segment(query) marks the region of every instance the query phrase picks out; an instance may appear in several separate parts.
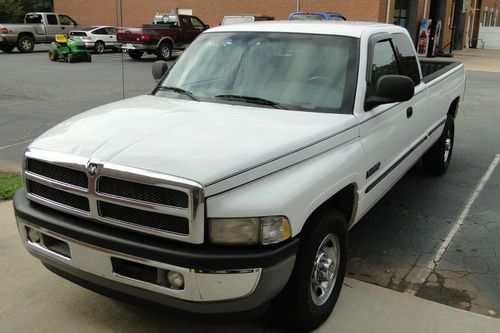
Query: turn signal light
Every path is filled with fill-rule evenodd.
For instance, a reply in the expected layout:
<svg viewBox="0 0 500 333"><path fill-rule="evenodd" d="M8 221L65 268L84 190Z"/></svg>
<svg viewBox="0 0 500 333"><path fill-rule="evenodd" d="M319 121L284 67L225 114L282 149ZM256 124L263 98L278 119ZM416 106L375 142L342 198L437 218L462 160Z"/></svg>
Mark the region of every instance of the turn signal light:
<svg viewBox="0 0 500 333"><path fill-rule="evenodd" d="M1 28L0 31L1 34L6 34L10 31L6 28Z"/></svg>

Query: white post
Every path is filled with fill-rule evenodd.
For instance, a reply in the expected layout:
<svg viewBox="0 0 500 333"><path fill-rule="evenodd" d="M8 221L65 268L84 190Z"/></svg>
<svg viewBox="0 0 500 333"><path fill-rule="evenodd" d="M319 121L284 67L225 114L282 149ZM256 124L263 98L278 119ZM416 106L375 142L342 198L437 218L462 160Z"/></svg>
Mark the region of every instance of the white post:
<svg viewBox="0 0 500 333"><path fill-rule="evenodd" d="M423 19L427 19L426 11L427 11L428 0L425 0L424 2L423 15Z"/></svg>
<svg viewBox="0 0 500 333"><path fill-rule="evenodd" d="M384 23L390 23L389 18L390 20L390 8L391 4L390 6L391 1L389 0L387 0L386 16L386 22Z"/></svg>
<svg viewBox="0 0 500 333"><path fill-rule="evenodd" d="M300 10L300 0L296 0L296 11L299 12Z"/></svg>

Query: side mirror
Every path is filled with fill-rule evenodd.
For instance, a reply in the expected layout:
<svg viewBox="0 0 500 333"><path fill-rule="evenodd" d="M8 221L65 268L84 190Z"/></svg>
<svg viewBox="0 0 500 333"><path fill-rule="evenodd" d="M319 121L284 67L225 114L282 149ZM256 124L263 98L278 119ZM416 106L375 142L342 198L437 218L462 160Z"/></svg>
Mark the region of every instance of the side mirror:
<svg viewBox="0 0 500 333"><path fill-rule="evenodd" d="M402 102L410 100L414 95L414 82L409 77L401 75L384 75L378 79L375 88L375 92L365 99L365 110L369 110L379 105L397 102Z"/></svg>
<svg viewBox="0 0 500 333"><path fill-rule="evenodd" d="M160 60L159 61L155 61L152 67L152 75L156 82L158 82L164 75L168 70L168 66L167 62Z"/></svg>
<svg viewBox="0 0 500 333"><path fill-rule="evenodd" d="M206 24L205 23L204 28L205 30L210 28L210 26Z"/></svg>

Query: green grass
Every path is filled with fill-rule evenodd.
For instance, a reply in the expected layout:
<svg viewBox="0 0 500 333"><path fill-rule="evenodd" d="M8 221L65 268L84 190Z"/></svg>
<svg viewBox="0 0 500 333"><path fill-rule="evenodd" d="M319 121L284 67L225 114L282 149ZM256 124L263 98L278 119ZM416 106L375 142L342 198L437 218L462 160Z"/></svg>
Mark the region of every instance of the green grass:
<svg viewBox="0 0 500 333"><path fill-rule="evenodd" d="M22 183L20 175L16 173L10 172L0 172L0 200L7 200L12 199L14 192L21 187L22 187Z"/></svg>

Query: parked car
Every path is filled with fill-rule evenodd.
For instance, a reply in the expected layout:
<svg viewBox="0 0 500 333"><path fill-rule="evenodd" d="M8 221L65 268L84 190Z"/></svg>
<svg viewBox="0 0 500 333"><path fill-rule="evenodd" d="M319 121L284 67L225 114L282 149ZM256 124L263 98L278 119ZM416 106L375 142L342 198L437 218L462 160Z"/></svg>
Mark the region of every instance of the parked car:
<svg viewBox="0 0 500 333"><path fill-rule="evenodd" d="M231 16L225 16L222 21L220 25L238 24L243 23L249 23L259 21L269 21L274 20L274 17L263 15L235 15Z"/></svg>
<svg viewBox="0 0 500 333"><path fill-rule="evenodd" d="M25 14L24 24L6 24L0 23L0 48L3 52L10 53L16 46L21 53L28 53L33 51L35 44L53 42L56 34L67 34L70 30L78 25L77 22L67 15L56 13L34 12Z"/></svg>
<svg viewBox="0 0 500 333"><path fill-rule="evenodd" d="M144 53L151 54L156 54L159 59L166 60L171 58L173 50L183 50L201 33L209 27L196 16L169 14L162 16L161 23L155 24L145 24L140 28L134 28L126 27L118 29L117 36L118 41L117 46L127 51L130 57L137 60L141 58Z"/></svg>
<svg viewBox="0 0 500 333"><path fill-rule="evenodd" d="M463 63L419 60L407 29L394 25L360 23L334 24L281 22L274 24L257 23L217 27L205 32L183 53L169 71L167 63L160 60L153 65L154 78L161 80L152 93L105 105L64 121L33 141L25 152L23 168L24 188L15 194L14 204L20 236L26 249L50 270L73 282L109 295L143 299L189 311L206 313L243 312L273 301L279 322L300 330L313 330L327 319L340 295L347 264L346 244L348 232L421 157L426 171L434 176L445 173L451 162L455 129L454 124L466 81Z"/></svg>
<svg viewBox="0 0 500 333"><path fill-rule="evenodd" d="M85 44L86 48L91 49L96 53L100 54L104 53L105 49L110 49L117 50L116 45L117 40L116 38L117 28L110 26L89 26L91 27L86 27L76 30L72 30L69 34L70 38L75 39L82 40Z"/></svg>
<svg viewBox="0 0 500 333"><path fill-rule="evenodd" d="M341 14L336 12L309 12L305 11L307 12L293 12L289 15L288 20L327 20L344 21L348 20Z"/></svg>

